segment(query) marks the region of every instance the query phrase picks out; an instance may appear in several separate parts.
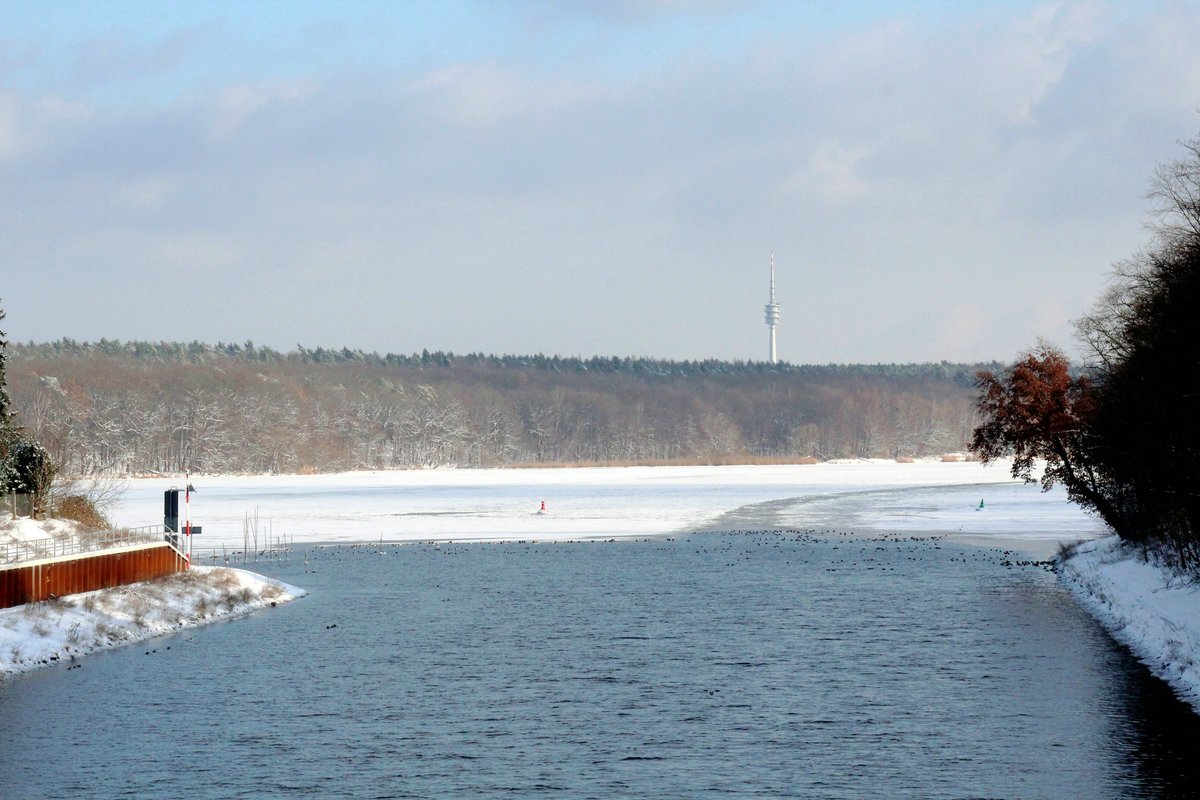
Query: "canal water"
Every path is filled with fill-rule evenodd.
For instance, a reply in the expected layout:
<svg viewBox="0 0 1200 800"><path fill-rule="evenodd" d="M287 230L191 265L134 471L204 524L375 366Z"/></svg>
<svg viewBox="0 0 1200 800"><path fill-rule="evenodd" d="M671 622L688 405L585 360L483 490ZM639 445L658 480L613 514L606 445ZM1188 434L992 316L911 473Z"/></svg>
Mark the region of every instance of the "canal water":
<svg viewBox="0 0 1200 800"><path fill-rule="evenodd" d="M954 544L949 538L772 532L697 533L642 541L310 547L287 562L260 562L257 569L308 589L311 595L276 609L87 658L80 669L49 668L0 683L0 774L5 798L281 797L432 798L620 797L1163 798L1192 796L1200 782L1200 720L1073 604L1049 571L1003 549Z"/></svg>

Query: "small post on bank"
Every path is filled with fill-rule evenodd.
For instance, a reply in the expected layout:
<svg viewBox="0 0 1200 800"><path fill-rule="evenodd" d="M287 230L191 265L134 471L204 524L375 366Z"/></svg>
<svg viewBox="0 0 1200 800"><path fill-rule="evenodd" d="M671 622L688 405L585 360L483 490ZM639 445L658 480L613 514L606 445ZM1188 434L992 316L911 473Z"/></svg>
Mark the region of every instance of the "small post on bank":
<svg viewBox="0 0 1200 800"><path fill-rule="evenodd" d="M190 493L195 491L190 482L190 473L185 472L185 520L186 542L185 568L190 568L192 549L192 529L190 523Z"/></svg>

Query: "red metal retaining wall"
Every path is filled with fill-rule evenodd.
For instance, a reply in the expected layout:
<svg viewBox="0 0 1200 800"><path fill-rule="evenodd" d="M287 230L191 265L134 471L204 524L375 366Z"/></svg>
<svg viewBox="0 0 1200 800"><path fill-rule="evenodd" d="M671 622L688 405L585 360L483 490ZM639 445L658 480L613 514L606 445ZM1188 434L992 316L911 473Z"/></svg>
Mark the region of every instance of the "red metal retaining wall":
<svg viewBox="0 0 1200 800"><path fill-rule="evenodd" d="M156 543L100 553L51 559L0 568L0 609L41 600L153 579L186 570L186 563L178 553L165 543Z"/></svg>

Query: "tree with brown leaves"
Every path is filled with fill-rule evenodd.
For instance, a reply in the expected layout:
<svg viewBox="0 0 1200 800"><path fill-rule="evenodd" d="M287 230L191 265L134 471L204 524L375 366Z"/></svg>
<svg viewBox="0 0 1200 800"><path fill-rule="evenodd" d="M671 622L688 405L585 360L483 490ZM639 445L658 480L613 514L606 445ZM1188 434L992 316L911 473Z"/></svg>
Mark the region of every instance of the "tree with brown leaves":
<svg viewBox="0 0 1200 800"><path fill-rule="evenodd" d="M1068 358L1059 350L1045 343L1037 346L999 374L984 370L977 374L980 391L977 407L985 421L974 432L970 447L986 463L1012 456L1012 476L1030 482L1040 482L1044 491L1062 483L1073 501L1098 513L1113 529L1123 529L1121 511L1108 495L1109 484L1098 460L1089 428L1096 411L1096 385L1086 377L1072 377ZM1039 462L1045 462L1039 477L1035 477Z"/></svg>

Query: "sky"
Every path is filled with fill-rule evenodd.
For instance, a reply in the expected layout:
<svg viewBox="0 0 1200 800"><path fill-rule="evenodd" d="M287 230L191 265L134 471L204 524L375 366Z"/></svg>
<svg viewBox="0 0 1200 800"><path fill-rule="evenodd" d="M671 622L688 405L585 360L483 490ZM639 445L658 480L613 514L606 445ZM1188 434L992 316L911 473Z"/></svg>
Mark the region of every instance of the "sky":
<svg viewBox="0 0 1200 800"><path fill-rule="evenodd" d="M10 340L96 339L253 342L287 350L298 344L403 353L433 351L766 360L769 334L763 315L772 252L777 266L779 358L795 363L1008 361L1043 338L1077 353L1072 325L1103 291L1114 264L1146 245L1153 172L1200 132L1200 7L1196 2L777 2L698 0L415 2L0 2L0 299Z"/></svg>

